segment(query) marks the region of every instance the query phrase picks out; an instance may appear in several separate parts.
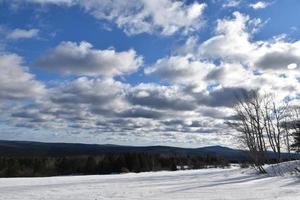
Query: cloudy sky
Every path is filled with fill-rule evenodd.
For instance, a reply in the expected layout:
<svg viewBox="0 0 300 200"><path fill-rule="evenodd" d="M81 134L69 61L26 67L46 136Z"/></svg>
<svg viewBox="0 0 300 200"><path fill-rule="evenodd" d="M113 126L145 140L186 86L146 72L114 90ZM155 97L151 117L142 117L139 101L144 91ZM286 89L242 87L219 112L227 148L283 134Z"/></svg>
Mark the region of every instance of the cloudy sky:
<svg viewBox="0 0 300 200"><path fill-rule="evenodd" d="M278 98L293 101L298 101L300 85L299 81L300 53L300 0L182 0L18 0L0 0L0 139L58 142L107 143L130 145L167 145L191 147L214 145L235 146L235 133L223 123L233 117L231 108L235 101L236 94L252 89L275 93Z"/></svg>

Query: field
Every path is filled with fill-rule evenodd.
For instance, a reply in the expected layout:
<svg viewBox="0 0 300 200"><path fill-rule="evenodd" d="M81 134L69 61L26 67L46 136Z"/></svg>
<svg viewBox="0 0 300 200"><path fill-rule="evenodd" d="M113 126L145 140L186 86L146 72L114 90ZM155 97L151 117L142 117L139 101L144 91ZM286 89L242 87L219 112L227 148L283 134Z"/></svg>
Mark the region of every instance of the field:
<svg viewBox="0 0 300 200"><path fill-rule="evenodd" d="M195 199L212 200L245 200L256 199L271 200L275 199L286 200L293 200L300 199L300 177L294 175L282 176L256 175L253 170L245 169L241 169L238 167L232 167L227 169L212 169L194 170L170 172L152 172L133 174L135 173L112 175L76 176L38 178L4 178L0 179L0 200L42 200L93 200L124 199L133 200L137 199L150 200L167 200L184 199L191 200Z"/></svg>

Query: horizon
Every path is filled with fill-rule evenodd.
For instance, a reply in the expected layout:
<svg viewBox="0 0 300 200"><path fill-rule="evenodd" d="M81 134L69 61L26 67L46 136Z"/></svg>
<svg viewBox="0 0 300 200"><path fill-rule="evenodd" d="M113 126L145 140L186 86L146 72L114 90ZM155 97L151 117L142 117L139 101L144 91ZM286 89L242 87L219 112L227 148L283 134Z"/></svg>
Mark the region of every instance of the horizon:
<svg viewBox="0 0 300 200"><path fill-rule="evenodd" d="M238 148L237 133L224 123L235 117L232 107L237 102L236 95L254 90L264 93L274 93L277 100L295 104L299 103L300 93L300 23L300 0L281 1L277 0L183 0L133 0L125 3L121 0L93 0L89 1L69 0L0 0L0 140L30 141L58 143L105 144L132 146L168 146L188 148L215 146Z"/></svg>
<svg viewBox="0 0 300 200"><path fill-rule="evenodd" d="M51 144L68 144L89 145L110 146L128 147L168 147L175 148L192 149L207 148L214 147L218 147L231 149L238 150L242 150L244 149L235 148L231 148L226 146L216 145L207 146L193 147L189 147L173 146L159 145L155 145L147 146L149 145L144 146L128 145L112 144L106 143L100 144L102 143L81 143L63 142L45 142L41 141L23 140L2 140L1 138L0 142L7 142L24 143L34 143Z"/></svg>
<svg viewBox="0 0 300 200"><path fill-rule="evenodd" d="M171 146L158 145L146 146L137 146L133 145L129 146L116 144L102 143L104 144L94 143L83 143L59 142L44 142L40 141L26 140L4 140L0 139L0 142L14 142L19 143L17 142L24 143L35 143L52 144L78 144L89 145L110 146L114 146L131 147L169 147L180 148L195 149L209 147L216 147L229 148L230 150L230 147L223 146L219 145L208 146L194 147L189 147Z"/></svg>

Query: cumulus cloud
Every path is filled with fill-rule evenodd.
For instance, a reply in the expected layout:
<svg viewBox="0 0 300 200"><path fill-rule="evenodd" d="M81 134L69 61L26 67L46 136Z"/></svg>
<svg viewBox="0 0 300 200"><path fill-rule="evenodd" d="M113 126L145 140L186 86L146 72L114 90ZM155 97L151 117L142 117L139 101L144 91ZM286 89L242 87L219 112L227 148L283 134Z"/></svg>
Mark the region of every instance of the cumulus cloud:
<svg viewBox="0 0 300 200"><path fill-rule="evenodd" d="M298 98L300 89L299 79L300 49L299 41L290 41L277 37L262 41L255 41L253 36L257 33L264 23L259 19L253 19L246 15L235 11L232 16L218 20L211 37L204 41L191 36L184 46L174 51L175 53L159 59L152 64L146 67L144 71L147 76L158 76L161 82L151 83L142 83L134 85L117 80L116 76L120 76L136 72L142 65L142 58L133 50L119 52L113 49L100 50L95 48L89 43L62 42L56 47L42 55L34 64L66 75L75 75L74 79L56 83L47 89L47 97L10 109L11 114L9 122L18 127L30 127L31 129L52 128L74 132L92 133L92 137L98 136L106 141L126 140L133 142L141 138L152 142L164 140L171 142L207 142L207 139L213 139L217 143L231 142L231 136L223 121L234 117L231 108L236 101L236 96L251 89L259 89L264 92L276 92L281 99L286 98L294 99ZM179 31L188 31L184 25L177 25L172 28L169 21L164 21L160 24L153 19L154 15L147 8L136 3L134 15L130 10L123 9L126 3L123 1L115 5L110 5L110 1L100 9L109 8L98 13L98 8L94 7L96 1L85 1L90 3L84 9L98 18L112 21L129 33L148 32L157 31L165 35L173 34ZM22 67L20 58L11 55L14 62L6 60L6 66L17 66L18 72L9 72L0 79L0 85L5 85L11 89L0 89L0 98L7 99L21 99L41 94L44 86ZM194 5L176 1L174 9L181 8L187 9ZM160 12L155 6L157 2L153 1L144 3ZM22 77L17 79L2 82L11 76ZM5 60L5 55L0 61L0 68ZM3 68L4 73L15 68ZM158 16L165 18L167 12ZM108 6L120 6L120 8L110 8ZM126 18L123 22L119 15ZM78 2L69 1L70 5ZM128 19L132 20L129 28ZM163 9L164 3L172 1L162 1ZM61 1L63 5L69 2Z"/></svg>
<svg viewBox="0 0 300 200"><path fill-rule="evenodd" d="M224 63L232 63L236 64L240 63L244 67L249 67L253 70L274 71L283 71L293 64L291 69L297 69L296 65L299 66L299 41L286 41L284 37L274 37L273 39L262 41L252 41L253 35L267 22L264 22L258 18L252 19L248 16L238 12L234 12L232 18L218 19L215 31L215 35L201 43L195 38L190 38L183 47L180 48L179 54L187 55L191 54L199 60L206 60L213 63L216 59Z"/></svg>
<svg viewBox="0 0 300 200"><path fill-rule="evenodd" d="M128 101L134 105L144 106L150 108L165 110L186 111L190 110L191 111L195 109L196 107L194 99L182 93L181 89L175 86L174 87L170 86L163 86L155 84L141 84L131 88L127 94Z"/></svg>
<svg viewBox="0 0 300 200"><path fill-rule="evenodd" d="M39 130L43 129L54 128L58 131L61 130L76 130L80 132L90 131L94 132L95 136L102 136L107 133L118 136L149 138L150 135L158 132L163 135L176 133L184 138L184 134L217 133L221 128L213 118L223 119L226 115L220 111L210 109L201 102L197 102L194 95L193 97L182 88L175 86L163 86L156 84L141 84L133 86L111 79L81 77L74 80L58 83L49 89L47 97L40 101L36 101L28 105L24 105L10 111L10 123L18 127L28 127ZM171 123L179 119L185 121L172 127Z"/></svg>
<svg viewBox="0 0 300 200"><path fill-rule="evenodd" d="M270 70L286 70L290 64L294 64L299 65L299 56L300 48L299 41L288 42L281 37L265 41L252 41L252 37L253 29L256 29L262 22L258 19L250 19L249 16L236 12L235 12L232 19L219 20L216 29L216 35L201 44L197 50L199 55L197 56L214 59L221 59L225 62L241 63L245 66L249 66L253 69ZM298 67L293 66L294 69Z"/></svg>
<svg viewBox="0 0 300 200"><path fill-rule="evenodd" d="M4 25L0 25L0 33L3 37L4 38L10 40L28 39L37 38L39 35L40 30L38 29L22 29L20 28L12 29Z"/></svg>
<svg viewBox="0 0 300 200"><path fill-rule="evenodd" d="M214 64L204 61L195 60L193 57L187 56L182 56L173 56L165 58L159 59L154 65L149 67L145 69L145 74L155 74L159 76L163 80L170 81L168 82L180 84L187 85L198 83L198 89L202 89L206 88L207 84L204 80L204 78L215 66Z"/></svg>
<svg viewBox="0 0 300 200"><path fill-rule="evenodd" d="M15 29L8 33L6 37L9 39L17 40L18 39L23 39L34 38L38 36L39 32L39 30L37 29L30 29L28 30L22 29L16 28L18 29Z"/></svg>
<svg viewBox="0 0 300 200"><path fill-rule="evenodd" d="M54 116L49 115L44 113L38 113L40 112L36 109L23 109L25 110L14 112L16 113L12 113L11 117L18 118L29 119L29 122L33 123L37 123L48 122L55 119Z"/></svg>
<svg viewBox="0 0 300 200"><path fill-rule="evenodd" d="M29 99L41 97L46 92L43 84L35 79L34 75L28 72L24 66L22 66L22 58L16 54L6 53L1 53L0 56L0 99Z"/></svg>
<svg viewBox="0 0 300 200"><path fill-rule="evenodd" d="M131 118L142 118L157 119L162 117L162 113L154 110L142 108L133 108L129 109L120 113L119 114L120 117Z"/></svg>
<svg viewBox="0 0 300 200"><path fill-rule="evenodd" d="M209 106L232 106L234 101L232 97L236 93L246 91L250 89L259 89L264 92L273 92L280 93L280 98L290 97L295 98L299 89L299 84L298 79L300 74L298 69L299 65L299 41L285 41L285 37L275 37L272 39L264 41L253 41L253 36L264 22L259 19L252 19L248 16L238 12L234 12L232 17L226 17L217 21L217 25L214 31L214 35L201 43L194 37L189 38L184 46L179 48L175 55L159 59L154 65L145 69L145 74L155 74L173 84L184 84L188 94L193 95L197 94L198 102Z"/></svg>
<svg viewBox="0 0 300 200"><path fill-rule="evenodd" d="M200 56L207 57L212 59L216 59L220 58L224 59L228 61L243 61L247 60L248 56L248 52L252 52L254 48L249 41L251 35L247 31L247 22L249 21L249 17L242 14L238 12L233 13L234 19L228 19L218 20L216 29L215 30L216 35L210 38L206 41L202 43L198 50Z"/></svg>
<svg viewBox="0 0 300 200"><path fill-rule="evenodd" d="M26 0L24 1L30 2L44 4L55 4L57 5L62 4L66 4L70 5L76 2L75 0Z"/></svg>
<svg viewBox="0 0 300 200"><path fill-rule="evenodd" d="M226 0L226 2L221 6L224 8L238 7L241 3L241 0Z"/></svg>
<svg viewBox="0 0 300 200"><path fill-rule="evenodd" d="M223 63L218 66L209 72L205 78L205 80L212 84L219 84L223 86L224 87L229 87L229 88L238 86L250 89L256 89L258 85L254 84L256 77L254 73L251 69L248 69L240 63L236 62L237 63Z"/></svg>
<svg viewBox="0 0 300 200"><path fill-rule="evenodd" d="M297 78L298 60L298 41L288 42L281 38L264 41L253 41L252 37L257 27L261 21L252 19L248 16L237 12L231 17L218 20L214 35L207 40L201 43L194 39L187 41L189 47L183 48L175 54L160 59L145 69L145 74L158 76L168 84L164 85L145 83L134 86L117 81L110 77L119 73L107 73L110 78L93 78L81 77L52 89L48 104L52 106L38 106L42 116L38 117L34 115L34 111L28 114L16 113L15 118L28 117L32 118L23 125L30 126L30 121L37 120L51 119L52 126L59 127L75 128L85 130L98 130L104 133L114 133L127 138L131 136L148 138L152 133L159 133L161 137L168 138L171 142L173 136L180 141L189 141L184 135L188 135L196 140L197 136L193 137L189 134L223 134L227 139L231 137L224 125L224 120L232 118L233 114L230 108L236 101L236 96L249 90L259 88L263 91L275 91L280 93L280 98L291 97L295 99L300 88ZM275 51L275 57L281 58L278 62L273 62L272 55ZM99 51L90 47L86 48L83 44L83 48L90 51ZM71 43L78 48L82 45ZM80 75L92 75L84 73Z"/></svg>
<svg viewBox="0 0 300 200"><path fill-rule="evenodd" d="M82 3L82 5L86 11L90 13L98 19L105 19L116 23L118 27L124 29L127 34L132 35L144 32L151 33L159 32L163 35L171 35L180 31L186 32L198 30L203 23L201 18L206 5L197 2L187 5L184 2L171 0L154 0L150 1L144 0L136 0L128 2L117 0L111 1L103 0L101 1L91 1Z"/></svg>
<svg viewBox="0 0 300 200"><path fill-rule="evenodd" d="M260 50L263 53L261 57L258 58L255 63L256 66L267 70L286 70L292 63L294 67L290 68L291 69L297 69L298 66L300 66L300 41L296 41L291 43L280 40L277 40L271 43L267 43L262 46Z"/></svg>
<svg viewBox="0 0 300 200"><path fill-rule="evenodd" d="M143 58L137 55L133 49L127 50L129 51L118 52L112 49L100 50L93 48L92 44L83 41L79 43L69 42L61 42L58 46L51 50L47 52L36 61L35 65L52 71L56 71L65 75L77 75L98 76L111 77L119 75L123 75L128 74L134 72L141 66L143 62Z"/></svg>
<svg viewBox="0 0 300 200"><path fill-rule="evenodd" d="M87 1L71 0L26 0L26 2L37 3L44 5L48 4L63 5L69 5L67 6L77 5L83 8L88 13L100 20L106 20L117 25L117 26L125 31L129 35L135 35L141 33L149 33L151 34L156 33L168 36L180 32L184 34L199 30L203 24L203 12L207 4L195 2L188 4L184 1L170 0L133 0L129 1L117 0L91 0ZM17 2L21 1L15 0Z"/></svg>
<svg viewBox="0 0 300 200"><path fill-rule="evenodd" d="M250 7L256 10L261 9L263 9L269 6L271 4L263 1L259 1L255 3L249 5Z"/></svg>
<svg viewBox="0 0 300 200"><path fill-rule="evenodd" d="M124 99L125 91L129 86L120 82L110 79L89 78L85 77L81 77L73 81L63 84L53 90L51 94L51 101L59 105L74 107L75 109L78 105L88 106L89 111L93 113L100 113L101 111L106 112L110 109L110 112L116 112L126 109L127 105Z"/></svg>
<svg viewBox="0 0 300 200"><path fill-rule="evenodd" d="M196 98L200 104L209 106L210 107L222 107L220 106L228 107L232 108L235 104L237 102L237 98L238 96L243 94L247 94L247 89L243 88L235 87L231 88L219 88L209 91L208 91L205 93L195 93L193 94L197 97Z"/></svg>
<svg viewBox="0 0 300 200"><path fill-rule="evenodd" d="M76 126L83 129L97 129L97 122L106 119L106 121L129 108L130 108L124 97L124 91L128 86L112 79L103 79L95 78L81 77L74 80L56 84L56 85L48 89L48 93L47 96L39 101L35 101L28 105L24 105L13 111L11 116L14 124L18 123L19 126L26 126L30 125L36 128L51 128L64 129L73 128Z"/></svg>

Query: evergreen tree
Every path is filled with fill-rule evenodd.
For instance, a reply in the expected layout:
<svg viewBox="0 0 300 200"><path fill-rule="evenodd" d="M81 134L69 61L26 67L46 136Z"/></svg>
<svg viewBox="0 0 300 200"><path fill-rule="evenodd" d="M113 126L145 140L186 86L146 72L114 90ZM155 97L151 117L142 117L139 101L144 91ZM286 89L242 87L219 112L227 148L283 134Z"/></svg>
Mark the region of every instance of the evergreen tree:
<svg viewBox="0 0 300 200"><path fill-rule="evenodd" d="M95 157L91 156L90 155L87 159L85 167L85 173L90 174L92 174L96 172L97 164L96 159L95 161Z"/></svg>
<svg viewBox="0 0 300 200"><path fill-rule="evenodd" d="M294 132L293 136L294 138L294 143L291 145L294 150L298 152L300 152L300 130L296 130L298 131Z"/></svg>

